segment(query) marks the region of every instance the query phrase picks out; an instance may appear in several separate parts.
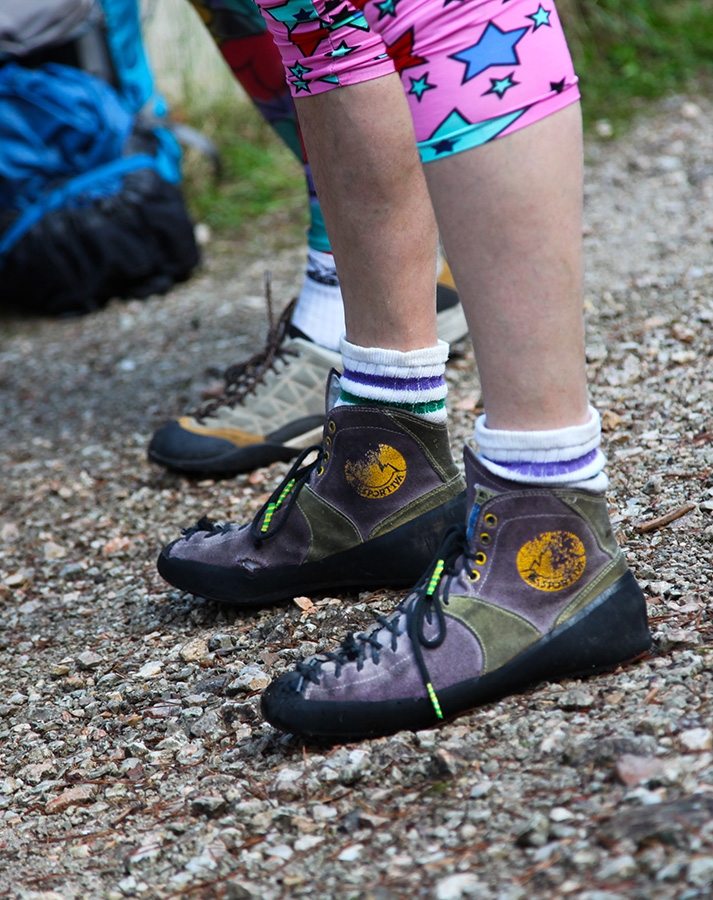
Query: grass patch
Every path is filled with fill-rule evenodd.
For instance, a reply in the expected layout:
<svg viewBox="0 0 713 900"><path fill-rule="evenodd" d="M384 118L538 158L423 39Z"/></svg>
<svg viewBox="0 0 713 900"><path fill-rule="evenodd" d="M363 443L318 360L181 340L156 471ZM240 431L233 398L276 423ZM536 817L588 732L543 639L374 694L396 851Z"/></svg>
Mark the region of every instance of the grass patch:
<svg viewBox="0 0 713 900"><path fill-rule="evenodd" d="M180 113L182 118L212 140L219 150L222 170L217 179L207 158L195 149L187 148L184 152L184 191L193 219L209 225L218 236L236 238L245 237L257 219L264 219L260 229L270 228L271 222L297 235L307 226L307 197L303 169L292 153L249 103L237 94L235 98L224 98L207 108L198 108L193 101Z"/></svg>
<svg viewBox="0 0 713 900"><path fill-rule="evenodd" d="M580 78L586 127L600 119L607 119L619 126L625 125L636 111L645 107L647 103L673 93L709 89L713 81L713 0L560 0L558 6Z"/></svg>

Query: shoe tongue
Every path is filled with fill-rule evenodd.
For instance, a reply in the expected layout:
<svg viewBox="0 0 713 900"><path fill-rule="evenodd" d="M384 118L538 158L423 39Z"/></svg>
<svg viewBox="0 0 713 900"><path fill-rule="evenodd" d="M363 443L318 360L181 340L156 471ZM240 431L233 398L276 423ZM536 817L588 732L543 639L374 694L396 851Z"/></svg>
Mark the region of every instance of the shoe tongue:
<svg viewBox="0 0 713 900"><path fill-rule="evenodd" d="M341 393L340 376L336 369L331 369L327 381L325 403L327 416L334 407Z"/></svg>

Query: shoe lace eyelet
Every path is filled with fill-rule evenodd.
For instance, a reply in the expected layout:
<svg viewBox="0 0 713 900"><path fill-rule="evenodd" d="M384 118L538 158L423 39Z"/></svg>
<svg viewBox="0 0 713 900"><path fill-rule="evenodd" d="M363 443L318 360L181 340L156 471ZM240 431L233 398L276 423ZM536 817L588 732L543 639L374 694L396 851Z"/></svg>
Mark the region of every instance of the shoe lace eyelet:
<svg viewBox="0 0 713 900"><path fill-rule="evenodd" d="M325 440L325 444L328 449L332 446L332 440L331 436L327 435Z"/></svg>
<svg viewBox="0 0 713 900"><path fill-rule="evenodd" d="M497 516L492 513L486 513L483 520L485 525L489 527L493 527L497 525L498 521Z"/></svg>
<svg viewBox="0 0 713 900"><path fill-rule="evenodd" d="M330 452L327 450L325 450L323 456L323 460L325 463L329 460L330 456Z"/></svg>
<svg viewBox="0 0 713 900"><path fill-rule="evenodd" d="M466 578L469 582L473 583L478 582L481 576L480 572L476 570L472 570L471 572L466 574Z"/></svg>
<svg viewBox="0 0 713 900"><path fill-rule="evenodd" d="M324 474L325 470L325 469L324 465L320 465L316 472L316 474L318 477Z"/></svg>
<svg viewBox="0 0 713 900"><path fill-rule="evenodd" d="M483 532L480 536L480 541L483 545L487 546L491 543L492 539L491 535L487 532Z"/></svg>
<svg viewBox="0 0 713 900"><path fill-rule="evenodd" d="M333 435L336 431L336 425L334 421L333 420L329 420L327 425L328 431Z"/></svg>
<svg viewBox="0 0 713 900"><path fill-rule="evenodd" d="M485 553L480 551L476 554L474 562L478 565L483 565L487 562L487 557Z"/></svg>

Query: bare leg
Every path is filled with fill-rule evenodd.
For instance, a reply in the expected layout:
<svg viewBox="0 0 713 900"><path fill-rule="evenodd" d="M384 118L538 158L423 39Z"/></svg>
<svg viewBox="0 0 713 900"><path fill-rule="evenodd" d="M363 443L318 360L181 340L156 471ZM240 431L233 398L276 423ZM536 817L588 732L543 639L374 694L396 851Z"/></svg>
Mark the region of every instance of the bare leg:
<svg viewBox="0 0 713 900"><path fill-rule="evenodd" d="M348 341L360 345L409 350L432 346L436 344L435 293L437 261L437 232L433 212L416 150L410 115L398 77L394 75L296 100L299 118L337 265L344 298ZM384 112L375 117L375 109Z"/></svg>
<svg viewBox="0 0 713 900"><path fill-rule="evenodd" d="M582 151L579 107L574 105L523 130L470 151L428 164L425 168L442 235L475 342L489 426L509 430L547 430L588 421L581 296ZM435 230L417 172L412 131L400 84L393 76L298 100L299 115L333 244L345 300L348 338L355 344L407 350L434 344L433 301Z"/></svg>
<svg viewBox="0 0 713 900"><path fill-rule="evenodd" d="M425 165L425 170L445 246L474 340L489 427L507 430L546 430L588 421L581 285L582 153L580 107L575 104L527 128L473 150Z"/></svg>

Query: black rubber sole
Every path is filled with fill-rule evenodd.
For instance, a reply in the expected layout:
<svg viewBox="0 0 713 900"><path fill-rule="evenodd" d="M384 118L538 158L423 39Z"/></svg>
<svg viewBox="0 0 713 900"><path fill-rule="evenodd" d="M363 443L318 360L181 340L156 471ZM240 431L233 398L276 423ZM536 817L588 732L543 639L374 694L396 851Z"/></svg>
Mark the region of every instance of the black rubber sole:
<svg viewBox="0 0 713 900"><path fill-rule="evenodd" d="M624 576L573 617L495 671L439 691L438 696L445 721L538 682L568 677L581 677L612 669L645 653L651 645L644 597L632 574L628 571ZM294 672L280 677L267 688L262 697L261 706L264 718L278 729L294 734L337 741L346 741L385 736L403 730L415 731L444 723L437 718L430 700L424 698L377 702L334 702L305 700L299 690L302 676Z"/></svg>
<svg viewBox="0 0 713 900"><path fill-rule="evenodd" d="M148 459L172 471L195 477L211 477L226 478L267 466L277 461L286 462L295 458L302 451L279 444L263 443L233 449L212 457L197 459L183 459L165 456L149 447Z"/></svg>
<svg viewBox="0 0 713 900"><path fill-rule="evenodd" d="M384 587L411 587L418 581L436 553L443 532L452 525L465 521L466 501L464 492L444 504L379 537L318 561L267 569L253 573L237 568L227 568L170 557L171 544L162 550L157 563L158 571L164 579L177 588L201 597L247 608L264 607L298 595L350 589L366 590Z"/></svg>

